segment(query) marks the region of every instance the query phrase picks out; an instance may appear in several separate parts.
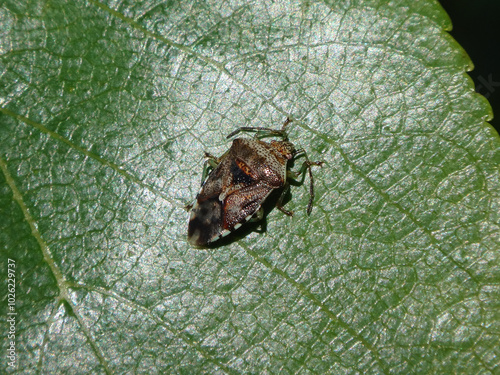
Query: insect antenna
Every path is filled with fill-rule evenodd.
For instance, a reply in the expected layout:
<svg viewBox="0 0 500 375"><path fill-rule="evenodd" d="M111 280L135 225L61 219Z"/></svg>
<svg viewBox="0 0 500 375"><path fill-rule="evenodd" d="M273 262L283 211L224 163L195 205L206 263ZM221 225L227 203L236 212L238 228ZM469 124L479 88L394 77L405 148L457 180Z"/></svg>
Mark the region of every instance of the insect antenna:
<svg viewBox="0 0 500 375"><path fill-rule="evenodd" d="M274 136L278 136L283 138L283 140L288 141L288 136L285 129L288 124L293 121L288 117L280 130L273 129L264 127L241 127L237 129L228 135L227 138L228 139L232 137L241 132L265 132L268 133L262 136L263 137Z"/></svg>

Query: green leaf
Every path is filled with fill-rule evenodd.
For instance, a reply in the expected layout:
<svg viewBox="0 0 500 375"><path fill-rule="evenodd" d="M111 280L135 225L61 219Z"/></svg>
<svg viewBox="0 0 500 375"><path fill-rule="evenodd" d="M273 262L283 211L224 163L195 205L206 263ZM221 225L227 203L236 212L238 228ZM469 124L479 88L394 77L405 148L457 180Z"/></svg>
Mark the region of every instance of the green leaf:
<svg viewBox="0 0 500 375"><path fill-rule="evenodd" d="M4 334L14 327L15 369L4 359L12 340L1 340L2 373L199 373L385 373L498 373L500 356L499 137L486 122L492 115L487 101L475 93L466 71L473 67L466 54L447 33L452 24L438 3L430 0L291 2L180 2L6 1L0 8L0 232ZM293 219L274 209L268 216L264 234L253 231L211 250L192 249L186 241L187 215L183 207L193 199L199 188L204 150L219 156L230 146L225 136L240 125L279 128L288 115L293 119L289 138L307 151L310 159L326 161L322 168L315 167L316 197L312 215L307 217L308 183L293 187L286 208L295 211ZM15 261L15 324L9 325L7 287L8 258Z"/></svg>

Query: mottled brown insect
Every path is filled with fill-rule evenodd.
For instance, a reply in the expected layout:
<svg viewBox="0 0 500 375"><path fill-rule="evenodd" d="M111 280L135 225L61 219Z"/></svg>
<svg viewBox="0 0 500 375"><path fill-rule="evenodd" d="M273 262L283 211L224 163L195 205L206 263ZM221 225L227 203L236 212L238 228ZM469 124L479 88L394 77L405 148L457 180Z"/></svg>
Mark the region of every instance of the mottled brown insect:
<svg viewBox="0 0 500 375"><path fill-rule="evenodd" d="M283 199L289 187L288 176L297 177L307 169L309 173L310 185L310 196L307 213L311 213L314 196L313 178L310 165L321 165L323 162L310 162L304 150L296 150L294 146L288 139L285 128L291 120L287 119L281 130L257 127L242 127L227 136L229 138L243 131L255 131L262 136L276 136L282 139L265 142L258 139L238 138L234 139L231 148L219 158L206 153L208 159L204 171L204 178L209 166L213 168L207 179L202 183L202 187L196 198L195 204L190 206L191 210L188 227L188 241L195 246L205 246L227 235L240 227L251 219L261 219L263 215L262 210L262 204L274 190L284 189L276 205L284 213L291 216L292 212L285 210L282 206ZM290 172L287 168L288 161L299 155L304 155L306 159L298 173Z"/></svg>

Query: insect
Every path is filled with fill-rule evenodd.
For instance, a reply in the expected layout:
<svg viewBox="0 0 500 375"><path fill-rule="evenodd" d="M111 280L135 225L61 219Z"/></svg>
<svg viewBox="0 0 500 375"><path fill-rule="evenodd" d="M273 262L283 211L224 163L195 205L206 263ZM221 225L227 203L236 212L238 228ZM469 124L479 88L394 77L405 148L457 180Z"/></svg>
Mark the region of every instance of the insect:
<svg viewBox="0 0 500 375"><path fill-rule="evenodd" d="M282 202L289 188L288 177L296 178L308 170L310 183L309 192L310 196L307 211L307 215L311 213L314 196L314 184L311 166L316 165L320 166L324 162L311 162L303 149L296 149L288 139L285 129L291 120L287 119L280 130L257 127L241 127L226 137L230 138L241 132L257 132L257 136L252 139L246 138L236 138L228 151L218 158L206 153L207 160L204 169L202 186L194 204L186 207L191 210L188 227L188 240L192 245L203 247L227 235L242 226L245 222L262 219L263 213L262 204L273 191L283 189L275 207L291 217L293 212L283 209ZM298 172L292 172L287 167L288 162L298 155L303 155L306 159ZM273 140L269 142L265 142L258 139L271 136L278 137L282 140ZM207 172L210 167L212 170L206 179Z"/></svg>

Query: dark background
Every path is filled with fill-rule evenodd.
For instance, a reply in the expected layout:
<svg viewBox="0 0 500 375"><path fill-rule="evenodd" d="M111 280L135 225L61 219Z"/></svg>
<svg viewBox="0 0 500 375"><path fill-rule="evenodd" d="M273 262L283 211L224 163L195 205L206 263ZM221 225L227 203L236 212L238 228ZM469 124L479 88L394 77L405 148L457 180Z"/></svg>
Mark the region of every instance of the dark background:
<svg viewBox="0 0 500 375"><path fill-rule="evenodd" d="M440 2L451 18L453 27L451 34L466 51L474 64L474 70L468 73L475 82L476 91L486 97L492 106L495 117L490 122L500 134L500 0L440 0Z"/></svg>

